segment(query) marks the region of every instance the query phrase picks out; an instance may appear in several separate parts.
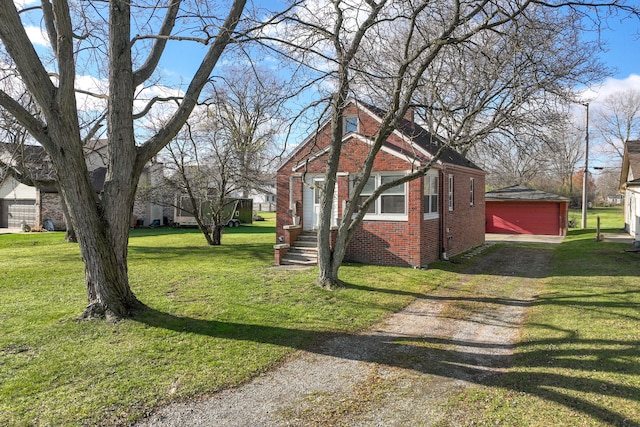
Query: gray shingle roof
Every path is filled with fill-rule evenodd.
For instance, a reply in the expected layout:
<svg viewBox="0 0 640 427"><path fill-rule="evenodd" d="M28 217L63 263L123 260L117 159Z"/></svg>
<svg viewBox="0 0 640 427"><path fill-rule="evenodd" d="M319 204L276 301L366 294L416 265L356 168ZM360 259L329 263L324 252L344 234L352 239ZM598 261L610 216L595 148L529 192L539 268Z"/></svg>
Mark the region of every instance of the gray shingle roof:
<svg viewBox="0 0 640 427"><path fill-rule="evenodd" d="M533 189L520 185L516 185L504 188L487 192L485 196L485 201L556 201L569 202L568 198L555 194Z"/></svg>
<svg viewBox="0 0 640 427"><path fill-rule="evenodd" d="M403 118L398 125L397 130L414 143L432 155L434 155L441 149L444 144L438 137L432 134L421 126L414 122ZM460 153L449 147L445 147L442 152L439 159L443 162L455 165L467 167L479 170L483 170ZM366 103L358 101L372 112L381 118L387 113L384 110Z"/></svg>
<svg viewBox="0 0 640 427"><path fill-rule="evenodd" d="M51 183L55 182L56 178L50 159L43 147L38 145L17 144L11 143L0 143L0 165L10 168L15 176L17 176L26 181L36 181L42 183Z"/></svg>
<svg viewBox="0 0 640 427"><path fill-rule="evenodd" d="M0 167L7 167L11 169L13 175L21 182L27 185L37 186L48 192L58 192L56 185L57 179L50 159L43 146L6 143L0 143ZM106 175L106 168L100 167L90 172L90 178L93 186L96 192L100 192L103 188Z"/></svg>

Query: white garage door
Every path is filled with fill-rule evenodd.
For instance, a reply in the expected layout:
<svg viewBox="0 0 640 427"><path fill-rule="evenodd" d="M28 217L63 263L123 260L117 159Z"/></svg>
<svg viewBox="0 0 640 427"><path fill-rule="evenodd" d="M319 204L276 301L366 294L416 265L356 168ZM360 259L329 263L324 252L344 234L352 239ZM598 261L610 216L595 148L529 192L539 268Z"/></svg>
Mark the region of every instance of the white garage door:
<svg viewBox="0 0 640 427"><path fill-rule="evenodd" d="M7 227L12 228L20 228L24 220L30 227L35 227L36 213L35 202L32 200L26 200L24 201L11 201L4 206L6 206L7 222Z"/></svg>

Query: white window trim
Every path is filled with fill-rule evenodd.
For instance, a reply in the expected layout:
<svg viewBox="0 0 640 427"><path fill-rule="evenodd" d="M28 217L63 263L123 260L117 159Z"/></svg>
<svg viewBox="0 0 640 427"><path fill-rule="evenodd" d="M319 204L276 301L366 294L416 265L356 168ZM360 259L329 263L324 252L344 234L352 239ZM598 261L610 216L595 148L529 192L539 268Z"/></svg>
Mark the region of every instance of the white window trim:
<svg viewBox="0 0 640 427"><path fill-rule="evenodd" d="M424 213L423 215L423 219L426 220L438 219L440 217L439 213L440 211L439 207L440 203L440 200L439 200L438 201L438 210L435 212ZM435 172L429 172L424 176L427 177L431 177L435 176L438 180L438 186L436 195L438 196L438 200L441 196L440 193L440 179L439 174L436 170Z"/></svg>
<svg viewBox="0 0 640 427"><path fill-rule="evenodd" d="M404 190L404 207L405 213L399 214L389 213L369 213L365 214L363 220L370 221L408 221L408 199L407 182L403 184ZM391 171L388 172L384 171L370 173L370 178L374 177L376 180L375 190L380 186L381 176L395 176L399 178L405 176L407 172ZM375 207L377 212L380 210L381 194L374 202Z"/></svg>

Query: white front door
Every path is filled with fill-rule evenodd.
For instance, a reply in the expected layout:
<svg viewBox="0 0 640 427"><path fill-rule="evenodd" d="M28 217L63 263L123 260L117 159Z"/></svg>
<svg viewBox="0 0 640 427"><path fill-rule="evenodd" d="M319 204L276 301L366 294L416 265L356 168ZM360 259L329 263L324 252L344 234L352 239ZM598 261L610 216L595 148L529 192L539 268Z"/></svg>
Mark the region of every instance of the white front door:
<svg viewBox="0 0 640 427"><path fill-rule="evenodd" d="M321 194L324 188L325 178L321 175L307 177L305 186L303 192L303 230L310 230L317 229L319 225L321 207L320 206L320 202ZM331 219L331 223L334 227L337 222L337 184L334 190L334 196L332 206Z"/></svg>
<svg viewBox="0 0 640 427"><path fill-rule="evenodd" d="M324 178L315 178L313 181L312 193L313 197L313 208L312 225L312 229L316 229L319 227L320 213L321 206L320 205L321 194L324 188Z"/></svg>

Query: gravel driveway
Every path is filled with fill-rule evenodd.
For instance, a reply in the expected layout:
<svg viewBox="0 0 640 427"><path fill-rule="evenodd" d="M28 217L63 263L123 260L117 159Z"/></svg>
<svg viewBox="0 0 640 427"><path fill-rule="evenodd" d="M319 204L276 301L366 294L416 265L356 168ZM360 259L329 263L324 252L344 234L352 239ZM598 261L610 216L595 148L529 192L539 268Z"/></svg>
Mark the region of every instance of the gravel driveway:
<svg viewBox="0 0 640 427"><path fill-rule="evenodd" d="M506 246L476 256L459 281L439 288L434 292L419 298L404 310L391 316L365 333L331 339L313 352L298 351L278 367L239 387L222 391L201 401L173 404L160 410L138 424L144 426L376 426L435 425L450 415L449 397L474 383L480 383L489 376L498 374L507 367L513 344L517 339L526 309L541 287L540 280L548 269L551 251L545 247L529 248Z"/></svg>

